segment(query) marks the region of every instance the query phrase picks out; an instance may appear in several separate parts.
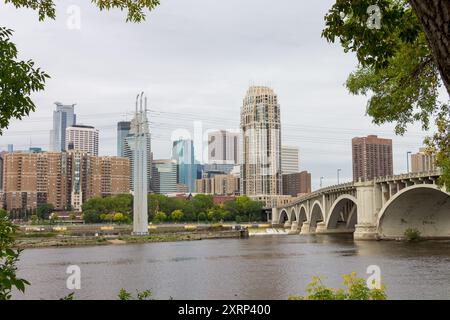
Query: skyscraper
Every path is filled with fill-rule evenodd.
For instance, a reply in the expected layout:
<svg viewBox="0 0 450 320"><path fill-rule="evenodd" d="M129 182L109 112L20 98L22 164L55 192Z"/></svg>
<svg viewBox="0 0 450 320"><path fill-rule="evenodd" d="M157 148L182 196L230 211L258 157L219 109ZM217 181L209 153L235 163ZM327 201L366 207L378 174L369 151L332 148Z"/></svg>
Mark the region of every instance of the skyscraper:
<svg viewBox="0 0 450 320"><path fill-rule="evenodd" d="M75 104L69 105L64 105L59 102L55 102L56 109L53 113L53 128L50 132L50 150L57 152L66 150L66 128L76 124L76 115L74 111Z"/></svg>
<svg viewBox="0 0 450 320"><path fill-rule="evenodd" d="M168 194L177 192L177 179L178 181L177 172L177 161L170 159L168 160L154 160L152 164L153 165L152 180L152 188L155 193L160 194Z"/></svg>
<svg viewBox="0 0 450 320"><path fill-rule="evenodd" d="M364 181L371 180L378 177L393 175L393 154L392 139L387 139L379 138L375 135L370 135L366 137L357 137L352 139L353 175L354 182L360 180Z"/></svg>
<svg viewBox="0 0 450 320"><path fill-rule="evenodd" d="M80 151L94 156L98 156L99 144L99 131L92 126L80 125L74 125L66 129L66 145L65 150L71 150Z"/></svg>
<svg viewBox="0 0 450 320"><path fill-rule="evenodd" d="M277 96L271 88L258 86L254 86L249 88L243 102L241 113L241 121L243 160L241 174L241 193L249 196L270 195L282 195L281 160L281 136L280 109Z"/></svg>
<svg viewBox="0 0 450 320"><path fill-rule="evenodd" d="M4 154L4 182L5 206L10 211L34 210L41 204L48 203L53 204L56 210L64 210L70 206L76 210L81 210L81 205L86 201L94 197L103 197L129 193L129 162L127 158L111 157L95 157L79 151L69 152L43 152L39 153L19 152Z"/></svg>
<svg viewBox="0 0 450 320"><path fill-rule="evenodd" d="M151 190L152 168L152 163L151 140L151 136L148 124L147 114L143 114L142 116L144 120L143 126L146 126L146 130L142 133L144 137L146 143L147 157L146 155L147 163L147 190L149 191ZM134 177L133 173L134 167L134 162L133 153L130 147L130 139L133 139L133 134L130 129L129 134L125 138L123 143L123 147L121 151L124 157L128 158L130 162L130 184L131 190L134 190ZM126 133L123 129L122 134ZM131 121L130 126L131 124L131 128L133 124Z"/></svg>
<svg viewBox="0 0 450 320"><path fill-rule="evenodd" d="M197 178L197 166L195 162L194 144L192 140L187 140L181 139L173 142L172 159L176 161L178 166L178 184L186 185L189 192L195 192L195 182Z"/></svg>
<svg viewBox="0 0 450 320"><path fill-rule="evenodd" d="M293 197L297 197L298 195L302 195L311 193L311 174L306 171L299 172L288 174L283 174L283 191L284 195L289 195Z"/></svg>
<svg viewBox="0 0 450 320"><path fill-rule="evenodd" d="M240 134L224 130L217 131L208 133L208 164L224 164L235 165L239 164L239 138Z"/></svg>
<svg viewBox="0 0 450 320"><path fill-rule="evenodd" d="M411 172L414 173L428 172L436 169L435 160L435 155L433 154L429 154L426 152L426 148L421 148L418 153L414 154L411 155Z"/></svg>
<svg viewBox="0 0 450 320"><path fill-rule="evenodd" d="M282 146L281 150L281 162L282 174L291 174L298 173L299 171L299 149L298 147L290 146Z"/></svg>
<svg viewBox="0 0 450 320"><path fill-rule="evenodd" d="M130 133L131 127L131 122L129 121L122 121L117 123L117 156L121 157L125 157L128 151L126 149L126 139Z"/></svg>

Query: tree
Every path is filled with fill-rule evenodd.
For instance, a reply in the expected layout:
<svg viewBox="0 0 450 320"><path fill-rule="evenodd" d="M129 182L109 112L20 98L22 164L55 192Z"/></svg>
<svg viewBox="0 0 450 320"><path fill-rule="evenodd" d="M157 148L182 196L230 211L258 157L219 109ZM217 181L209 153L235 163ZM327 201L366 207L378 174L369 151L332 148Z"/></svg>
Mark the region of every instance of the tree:
<svg viewBox="0 0 450 320"><path fill-rule="evenodd" d="M352 273L348 275L343 275L345 289L334 289L326 287L322 282L321 277L313 277L306 290L307 294L305 297L294 296L289 298L289 300L386 300L387 296L386 296L383 284L380 289L368 287L365 280L357 277L356 273Z"/></svg>
<svg viewBox="0 0 450 320"><path fill-rule="evenodd" d="M39 219L44 220L48 220L51 213L53 212L54 208L53 204L39 204L37 208L37 215Z"/></svg>
<svg viewBox="0 0 450 320"><path fill-rule="evenodd" d="M165 213L161 211L159 211L155 216L153 222L156 223L160 223L166 221L167 217L166 213Z"/></svg>
<svg viewBox="0 0 450 320"><path fill-rule="evenodd" d="M17 268L16 264L19 260L21 250L16 250L12 249L15 242L15 234L17 227L10 222L6 211L0 208L0 300L9 300L11 297L11 291L15 288L23 293L25 290L25 286L31 284L27 281L16 276Z"/></svg>
<svg viewBox="0 0 450 320"><path fill-rule="evenodd" d="M359 63L358 69L349 76L346 86L352 94L370 95L367 106L367 114L371 116L375 124L382 124L388 122L396 122L396 134L404 134L408 124L419 120L425 130L429 129L430 119L436 118L439 129L437 134L425 141L429 148L429 153L436 153L437 165L445 171L440 183L450 187L450 169L448 165L450 157L447 146L450 138L450 122L448 117L449 105L438 100L438 91L443 82L449 94L450 92L450 59L449 50L450 32L448 26L450 22L450 2L445 0L432 0L428 1L416 0L361 0L357 1L347 0L337 0L325 17L326 26L322 34L330 43L338 40L346 52L355 52Z"/></svg>
<svg viewBox="0 0 450 320"><path fill-rule="evenodd" d="M50 219L51 223L55 223L58 219L59 218L57 214L54 212L50 215Z"/></svg>
<svg viewBox="0 0 450 320"><path fill-rule="evenodd" d="M171 213L171 217L173 221L177 222L182 220L184 216L184 215L183 211L178 209L179 210L175 210Z"/></svg>
<svg viewBox="0 0 450 320"><path fill-rule="evenodd" d="M17 59L18 53L15 45L9 41L14 31L0 26L0 131L1 136L2 130L8 127L11 119L15 118L19 120L35 111L36 107L31 98L32 93L44 90L45 86L45 82L50 76L36 67L32 60L22 61ZM116 9L128 11L126 21L139 22L145 20L145 10L152 10L159 5L159 0L144 0L140 1L120 0L92 0L91 2L101 10L107 10ZM38 12L40 22L46 18L55 19L55 0L5 0L6 4L10 3L17 8L28 8Z"/></svg>
<svg viewBox="0 0 450 320"><path fill-rule="evenodd" d="M214 208L209 209L207 215L209 220L213 222L218 222L224 219L227 214L227 213L223 208L219 206L212 207Z"/></svg>

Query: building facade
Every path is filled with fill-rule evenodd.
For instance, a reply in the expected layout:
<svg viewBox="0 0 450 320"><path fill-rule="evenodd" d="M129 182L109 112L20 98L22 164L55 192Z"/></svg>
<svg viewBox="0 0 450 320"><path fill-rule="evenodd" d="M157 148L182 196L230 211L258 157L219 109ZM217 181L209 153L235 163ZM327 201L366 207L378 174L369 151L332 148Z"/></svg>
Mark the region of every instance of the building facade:
<svg viewBox="0 0 450 320"><path fill-rule="evenodd" d="M379 138L375 135L370 135L366 137L357 137L352 139L352 151L353 177L354 181L365 181L375 179L373 178L393 175L393 147L391 139L387 139Z"/></svg>
<svg viewBox="0 0 450 320"><path fill-rule="evenodd" d="M280 109L277 96L270 87L250 87L244 99L241 111L241 117L242 147L243 153L241 175L241 193L245 195L254 196L271 196L282 195L281 156L281 134Z"/></svg>
<svg viewBox="0 0 450 320"><path fill-rule="evenodd" d="M181 139L173 142L172 159L176 161L178 166L178 184L187 186L187 189L189 193L195 192L195 182L197 178L197 165L195 160L194 145L193 140L187 140Z"/></svg>
<svg viewBox="0 0 450 320"><path fill-rule="evenodd" d="M222 175L216 175L212 177L206 177L202 179L198 179L196 182L196 192L202 194L225 195L240 195L240 177L233 175Z"/></svg>
<svg viewBox="0 0 450 320"><path fill-rule="evenodd" d="M53 113L53 128L50 132L50 151L59 152L66 150L67 145L66 142L66 130L68 127L76 125L76 115L74 110L75 108L75 104L69 105L63 105L62 103L56 102L56 109Z"/></svg>
<svg viewBox="0 0 450 320"><path fill-rule="evenodd" d="M170 194L178 192L177 185L177 181L178 177L177 170L178 169L176 161L171 159L165 160L153 160L152 185L152 189L154 193L161 194Z"/></svg>
<svg viewBox="0 0 450 320"><path fill-rule="evenodd" d="M239 149L240 141L240 134L229 131L223 130L208 133L208 163L211 164L236 165L240 163Z"/></svg>
<svg viewBox="0 0 450 320"><path fill-rule="evenodd" d="M93 197L103 197L129 193L129 159L116 157L96 157L77 151L71 152L56 152L28 153L18 152L5 154L3 171L4 195L5 206L8 211L15 211L34 210L41 204L52 203L56 210L80 210L83 203Z"/></svg>
<svg viewBox="0 0 450 320"><path fill-rule="evenodd" d="M301 172L293 173L283 175L283 191L284 195L289 195L293 197L298 197L299 195L303 195L311 193L311 174L306 171Z"/></svg>
<svg viewBox="0 0 450 320"><path fill-rule="evenodd" d="M99 131L92 126L80 125L74 125L66 129L66 146L65 150L71 150L80 151L94 156L98 156L99 146Z"/></svg>
<svg viewBox="0 0 450 320"><path fill-rule="evenodd" d="M129 121L122 121L117 123L117 156L120 157L126 157L127 154L129 154L129 148L126 143L126 139L130 134L131 126L131 122Z"/></svg>
<svg viewBox="0 0 450 320"><path fill-rule="evenodd" d="M427 148L421 148L418 153L414 154L411 155L411 170L413 173L417 173L433 171L437 169L435 163L435 155L433 154L429 154L426 149Z"/></svg>
<svg viewBox="0 0 450 320"><path fill-rule="evenodd" d="M151 135L146 112L142 112L142 118L144 131L142 134L145 141L147 153L146 157L147 165L147 190L150 192L152 189L151 181L152 179L152 161L153 155L151 149ZM123 148L119 151L125 157L129 159L130 165L130 187L133 192L134 190L135 179L133 173L135 160L134 159L134 154L131 149L130 145L134 139L131 130L133 123L137 123L138 120L135 117L130 124L130 130L125 138L123 144ZM123 123L122 128L121 137L124 137L126 130L124 129L127 125ZM118 139L117 144L122 144L120 140L118 131Z"/></svg>
<svg viewBox="0 0 450 320"><path fill-rule="evenodd" d="M299 149L298 147L290 146L282 146L281 151L281 163L282 173L283 175L287 174L291 174L298 173L299 171L300 164L299 157Z"/></svg>

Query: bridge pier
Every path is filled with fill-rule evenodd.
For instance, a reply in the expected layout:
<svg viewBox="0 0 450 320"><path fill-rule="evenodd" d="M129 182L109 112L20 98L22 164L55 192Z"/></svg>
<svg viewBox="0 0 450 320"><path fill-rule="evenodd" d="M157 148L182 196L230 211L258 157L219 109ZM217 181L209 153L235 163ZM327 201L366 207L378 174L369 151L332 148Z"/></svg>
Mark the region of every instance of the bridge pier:
<svg viewBox="0 0 450 320"><path fill-rule="evenodd" d="M298 227L298 223L299 222L295 221L293 223L292 221L291 227L291 231L290 229L289 234L299 234L300 231Z"/></svg>
<svg viewBox="0 0 450 320"><path fill-rule="evenodd" d="M306 235L311 234L310 229L310 223L308 222L304 222L302 225L300 233L302 235Z"/></svg>
<svg viewBox="0 0 450 320"><path fill-rule="evenodd" d="M357 240L379 240L379 236L378 234L376 225L370 224L358 224L355 226L354 239Z"/></svg>
<svg viewBox="0 0 450 320"><path fill-rule="evenodd" d="M327 228L325 222L320 222L319 224L318 222L316 228L315 233L318 234L323 234L327 233Z"/></svg>

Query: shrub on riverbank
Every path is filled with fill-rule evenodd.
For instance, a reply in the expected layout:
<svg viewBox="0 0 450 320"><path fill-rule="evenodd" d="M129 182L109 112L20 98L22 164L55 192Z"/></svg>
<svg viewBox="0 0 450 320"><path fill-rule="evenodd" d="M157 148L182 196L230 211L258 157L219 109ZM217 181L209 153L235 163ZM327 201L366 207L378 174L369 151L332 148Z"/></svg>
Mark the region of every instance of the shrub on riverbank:
<svg viewBox="0 0 450 320"><path fill-rule="evenodd" d="M372 288L367 287L366 279L358 278L355 272L350 274L341 276L343 277L345 289L339 289L329 288L324 285L320 277L313 277L312 281L308 285L306 290L307 296L293 296L289 297L289 300L386 300L387 298L385 291L385 287L382 285L380 289Z"/></svg>
<svg viewBox="0 0 450 320"><path fill-rule="evenodd" d="M404 233L404 235L407 241L419 241L421 238L421 233L418 229L414 228L408 228Z"/></svg>
<svg viewBox="0 0 450 320"><path fill-rule="evenodd" d="M16 250L12 249L15 243L15 234L17 227L10 222L6 211L0 208L0 300L7 300L11 299L11 291L15 288L21 292L25 292L25 286L30 284L29 282L16 276L17 268L16 264L19 260L21 250Z"/></svg>

